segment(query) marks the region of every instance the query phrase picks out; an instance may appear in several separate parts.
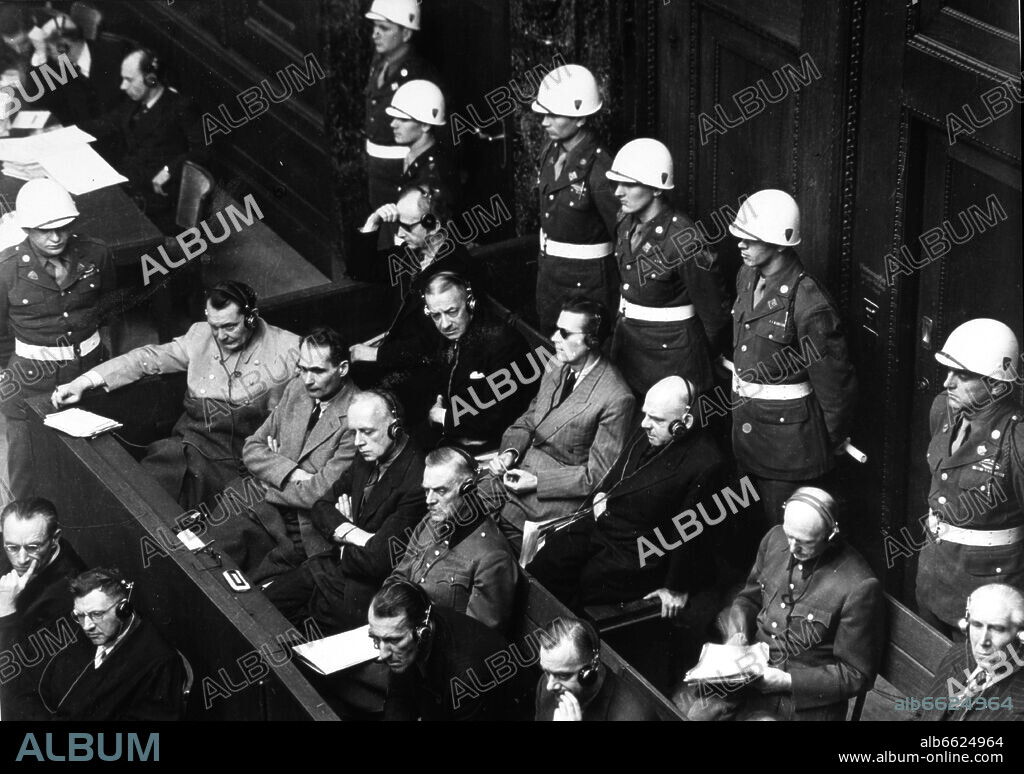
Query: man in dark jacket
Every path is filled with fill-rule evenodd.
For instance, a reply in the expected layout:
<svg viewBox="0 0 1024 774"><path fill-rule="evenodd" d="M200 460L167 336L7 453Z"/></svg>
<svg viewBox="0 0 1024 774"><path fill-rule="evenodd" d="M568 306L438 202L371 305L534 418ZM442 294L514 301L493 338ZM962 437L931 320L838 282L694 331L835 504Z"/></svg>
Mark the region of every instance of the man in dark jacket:
<svg viewBox="0 0 1024 774"><path fill-rule="evenodd" d="M43 655L52 655L74 638L74 631L66 617L72 603L68 582L86 566L62 537L55 506L48 500L35 498L11 502L0 514L0 530L3 534L4 550L0 581L0 701L4 720L31 719L39 714L35 691L44 662Z"/></svg>
<svg viewBox="0 0 1024 774"><path fill-rule="evenodd" d="M180 720L184 709L183 692L186 676L183 658L159 636L156 630L133 610L130 599L133 583L123 579L118 571L98 568L81 573L70 583L74 601L72 616L82 628L82 635L75 644L55 656L43 671L39 685L39 697L53 720L74 721L145 721Z"/></svg>
<svg viewBox="0 0 1024 774"><path fill-rule="evenodd" d="M403 432L400 405L388 392L372 391L357 396L349 406L348 419L358 456L327 493L311 508L311 521L324 538L341 545L341 550L312 557L296 570L285 574L265 589L267 597L291 620L297 624L311 616L324 630L338 631L358 625L363 620L371 598L401 559L410 533L421 518L426 503L422 487L423 456Z"/></svg>

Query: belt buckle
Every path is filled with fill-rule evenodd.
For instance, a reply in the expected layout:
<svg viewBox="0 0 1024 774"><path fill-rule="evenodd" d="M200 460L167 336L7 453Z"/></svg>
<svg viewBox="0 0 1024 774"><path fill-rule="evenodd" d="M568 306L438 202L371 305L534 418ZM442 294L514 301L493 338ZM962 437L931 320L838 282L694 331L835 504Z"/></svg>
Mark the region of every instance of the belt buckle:
<svg viewBox="0 0 1024 774"><path fill-rule="evenodd" d="M80 359L82 355L81 354L81 343L72 344L72 348L74 353L75 359Z"/></svg>
<svg viewBox="0 0 1024 774"><path fill-rule="evenodd" d="M941 539L944 524L934 511L929 511L927 523L929 533L937 540Z"/></svg>

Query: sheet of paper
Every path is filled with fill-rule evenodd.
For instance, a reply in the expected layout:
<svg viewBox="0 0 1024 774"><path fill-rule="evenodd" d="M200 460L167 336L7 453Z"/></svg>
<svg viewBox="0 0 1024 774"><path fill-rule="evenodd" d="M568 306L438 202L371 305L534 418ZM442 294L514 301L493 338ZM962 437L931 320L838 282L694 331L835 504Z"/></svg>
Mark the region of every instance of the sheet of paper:
<svg viewBox="0 0 1024 774"><path fill-rule="evenodd" d="M121 423L94 413L77 408L72 408L63 411L48 415L43 420L44 425L58 430L74 437L86 438L93 437L104 432L122 427Z"/></svg>
<svg viewBox="0 0 1024 774"><path fill-rule="evenodd" d="M731 645L722 645L706 643L703 647L698 664L687 672L684 679L685 683L706 682L744 682L755 679L761 675L768 664L769 649L766 643L757 643L751 646Z"/></svg>
<svg viewBox="0 0 1024 774"><path fill-rule="evenodd" d="M369 637L369 625L308 643L295 646L294 653L320 674L327 675L373 660L377 657L377 651Z"/></svg>
<svg viewBox="0 0 1024 774"><path fill-rule="evenodd" d="M50 154L85 147L90 143L95 141L95 137L83 131L76 126L68 126L22 138L7 138L0 140L0 160L27 163L35 162Z"/></svg>
<svg viewBox="0 0 1024 774"><path fill-rule="evenodd" d="M40 159L40 163L50 177L74 195L79 195L122 183L128 179L119 173L87 144L49 153Z"/></svg>
<svg viewBox="0 0 1024 774"><path fill-rule="evenodd" d="M51 111L35 111L21 110L15 117L11 125L11 129L27 129L31 130L38 129L42 129L51 115Z"/></svg>

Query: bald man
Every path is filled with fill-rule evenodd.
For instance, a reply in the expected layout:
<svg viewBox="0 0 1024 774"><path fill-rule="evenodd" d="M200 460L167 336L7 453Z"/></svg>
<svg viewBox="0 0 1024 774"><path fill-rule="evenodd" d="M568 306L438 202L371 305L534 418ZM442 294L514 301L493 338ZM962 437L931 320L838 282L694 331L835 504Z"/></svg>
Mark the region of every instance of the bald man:
<svg viewBox="0 0 1024 774"><path fill-rule="evenodd" d="M1024 720L1024 631L1024 595L1016 588L1003 584L989 584L978 588L968 597L964 616L959 625L968 638L966 643L957 642L948 651L936 671L935 680L923 696L906 698L932 698L932 707L916 712L916 720Z"/></svg>
<svg viewBox="0 0 1024 774"><path fill-rule="evenodd" d="M562 530L549 535L528 569L554 595L578 613L587 605L659 599L662 617L678 617L685 609L692 593L710 585L714 578L709 551L698 551L702 539L682 540L672 523L672 518L703 503L706 510L712 508L712 495L720 491L726 472L724 460L709 433L695 424L691 409L695 394L693 384L675 375L655 383L645 396L641 426L628 440L618 458L580 507L581 517Z"/></svg>
<svg viewBox="0 0 1024 774"><path fill-rule="evenodd" d="M739 710L769 711L786 720L844 720L848 701L873 685L882 646L883 606L882 586L862 557L842 540L835 518L835 500L825 491L812 487L800 487L786 500L783 524L773 527L762 541L746 585L721 618L728 644L743 645L765 642L769 650L769 665L758 680L724 699L714 700L677 696L676 703L693 719L729 719Z"/></svg>

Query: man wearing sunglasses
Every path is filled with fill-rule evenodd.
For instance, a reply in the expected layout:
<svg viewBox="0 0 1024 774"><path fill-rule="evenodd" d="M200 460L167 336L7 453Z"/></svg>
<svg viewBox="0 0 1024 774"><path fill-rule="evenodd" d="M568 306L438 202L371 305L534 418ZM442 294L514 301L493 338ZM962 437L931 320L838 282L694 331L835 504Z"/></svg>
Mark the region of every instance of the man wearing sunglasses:
<svg viewBox="0 0 1024 774"><path fill-rule="evenodd" d="M46 634L56 634L61 641L73 640L74 633L65 618L72 599L67 584L68 579L85 568L84 563L62 538L56 507L48 500L35 498L11 502L0 514L0 530L3 536L4 555L0 561L0 693L0 711L5 720L30 719L36 715L35 688L44 662L31 656L39 651L36 645Z"/></svg>
<svg viewBox="0 0 1024 774"><path fill-rule="evenodd" d="M81 630L78 639L53 657L42 672L39 683L39 696L49 719L68 721L148 721L181 720L183 712L183 688L186 680L183 659L133 608L131 596L134 583L123 578L117 569L96 568L80 574L69 583L74 600L69 614Z"/></svg>

